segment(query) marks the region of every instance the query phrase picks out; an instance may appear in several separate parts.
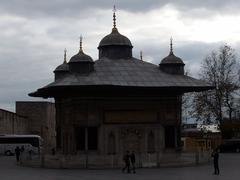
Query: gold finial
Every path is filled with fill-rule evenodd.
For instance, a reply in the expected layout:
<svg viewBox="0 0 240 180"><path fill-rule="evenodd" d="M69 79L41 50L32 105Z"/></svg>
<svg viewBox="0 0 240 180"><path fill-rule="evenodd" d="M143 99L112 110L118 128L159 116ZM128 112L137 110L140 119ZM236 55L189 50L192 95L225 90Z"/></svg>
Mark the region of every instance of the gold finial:
<svg viewBox="0 0 240 180"><path fill-rule="evenodd" d="M141 49L140 54L140 60L143 60L143 53Z"/></svg>
<svg viewBox="0 0 240 180"><path fill-rule="evenodd" d="M82 39L83 39L81 34L80 39L80 52L83 52L82 45Z"/></svg>
<svg viewBox="0 0 240 180"><path fill-rule="evenodd" d="M170 41L170 54L173 54L173 42L172 44L173 38L171 36Z"/></svg>
<svg viewBox="0 0 240 180"><path fill-rule="evenodd" d="M67 63L67 56L66 58L67 54L66 56L67 51L65 47L64 52L64 63Z"/></svg>
<svg viewBox="0 0 240 180"><path fill-rule="evenodd" d="M116 29L116 6L114 4L113 9L113 28Z"/></svg>

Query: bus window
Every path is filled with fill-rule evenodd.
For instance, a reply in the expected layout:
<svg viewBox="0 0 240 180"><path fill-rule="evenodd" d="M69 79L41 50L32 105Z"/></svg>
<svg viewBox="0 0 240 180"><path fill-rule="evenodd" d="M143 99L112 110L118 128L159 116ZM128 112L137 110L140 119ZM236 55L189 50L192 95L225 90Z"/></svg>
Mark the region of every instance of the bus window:
<svg viewBox="0 0 240 180"><path fill-rule="evenodd" d="M34 135L2 135L4 136L0 136L0 154L6 154L6 152L15 153L15 149L17 146L22 147L23 147L27 150L25 151L31 151L36 154L39 154L39 151L41 148L42 140L40 136Z"/></svg>

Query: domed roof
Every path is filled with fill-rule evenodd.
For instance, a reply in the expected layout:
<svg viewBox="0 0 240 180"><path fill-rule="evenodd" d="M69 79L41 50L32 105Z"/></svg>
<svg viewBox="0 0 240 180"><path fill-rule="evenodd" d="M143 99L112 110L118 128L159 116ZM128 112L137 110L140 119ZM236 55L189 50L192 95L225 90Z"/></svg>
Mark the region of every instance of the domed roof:
<svg viewBox="0 0 240 180"><path fill-rule="evenodd" d="M181 58L178 57L174 55L173 51L173 47L172 40L173 40L171 37L170 42L170 52L168 56L162 59L161 63L159 64L180 64L184 65L184 64Z"/></svg>
<svg viewBox="0 0 240 180"><path fill-rule="evenodd" d="M99 48L103 46L116 45L124 46L128 46L132 47L131 41L125 36L119 33L116 27L115 26L112 30L112 32L108 35L106 36L100 41L98 49Z"/></svg>
<svg viewBox="0 0 240 180"><path fill-rule="evenodd" d="M67 63L67 59L66 61L67 57L66 58L67 54L66 56L67 51L65 48L64 53L64 60L62 64L58 66L57 67L54 71L55 72L65 72L69 71L69 67Z"/></svg>
<svg viewBox="0 0 240 180"><path fill-rule="evenodd" d="M167 57L163 58L160 64L184 64L181 58L178 57L174 55L172 51L171 51Z"/></svg>
<svg viewBox="0 0 240 180"><path fill-rule="evenodd" d="M69 67L67 63L65 61L64 63L58 66L54 71L55 72L64 72L69 71Z"/></svg>
<svg viewBox="0 0 240 180"><path fill-rule="evenodd" d="M88 55L87 55L83 52L82 43L82 36L80 36L80 47L79 51L76 55L72 56L69 62L70 63L85 62L93 62L93 59Z"/></svg>
<svg viewBox="0 0 240 180"><path fill-rule="evenodd" d="M71 58L69 62L69 63L84 62L93 62L93 60L90 56L85 54L82 50L81 48L80 50L77 54L72 57Z"/></svg>

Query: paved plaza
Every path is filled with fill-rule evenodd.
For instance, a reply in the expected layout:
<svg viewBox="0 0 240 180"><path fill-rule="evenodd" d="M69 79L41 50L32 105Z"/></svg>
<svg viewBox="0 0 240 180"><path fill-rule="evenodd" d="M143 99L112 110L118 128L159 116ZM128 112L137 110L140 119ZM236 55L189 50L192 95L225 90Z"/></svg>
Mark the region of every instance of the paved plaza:
<svg viewBox="0 0 240 180"><path fill-rule="evenodd" d="M240 180L240 153L238 154L220 154L220 176L213 175L213 168L211 164L191 167L173 168L169 168L137 169L137 174L123 174L120 169L109 170L111 169L101 170L86 170L76 169L72 170L66 169L47 169L24 167L18 166L16 165L14 157L8 157L0 156L0 179L3 180L109 180L147 180L210 180L220 179L227 180Z"/></svg>

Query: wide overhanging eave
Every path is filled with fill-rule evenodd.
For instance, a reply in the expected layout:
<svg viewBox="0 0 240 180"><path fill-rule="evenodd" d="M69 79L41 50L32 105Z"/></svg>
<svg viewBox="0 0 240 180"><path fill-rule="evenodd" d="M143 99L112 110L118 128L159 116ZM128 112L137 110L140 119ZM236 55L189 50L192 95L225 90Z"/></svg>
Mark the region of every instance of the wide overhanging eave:
<svg viewBox="0 0 240 180"><path fill-rule="evenodd" d="M48 98L57 96L62 95L66 96L67 94L71 95L71 93L67 93L68 91L71 92L75 92L80 95L82 95L78 92L85 92L89 93L92 92L94 96L94 94L101 94L101 92L105 93L109 91L110 92L114 92L129 91L134 92L134 91L143 93L146 92L146 94L152 91L154 92L169 93L179 93L179 94L191 92L199 92L204 91L211 90L215 88L214 86L182 86L156 87L152 87L132 86L124 86L104 85L87 85L89 86L83 85L85 86L55 86L44 88L39 89L36 91L28 94L29 96L34 97L39 97ZM121 96L121 93L118 95Z"/></svg>

